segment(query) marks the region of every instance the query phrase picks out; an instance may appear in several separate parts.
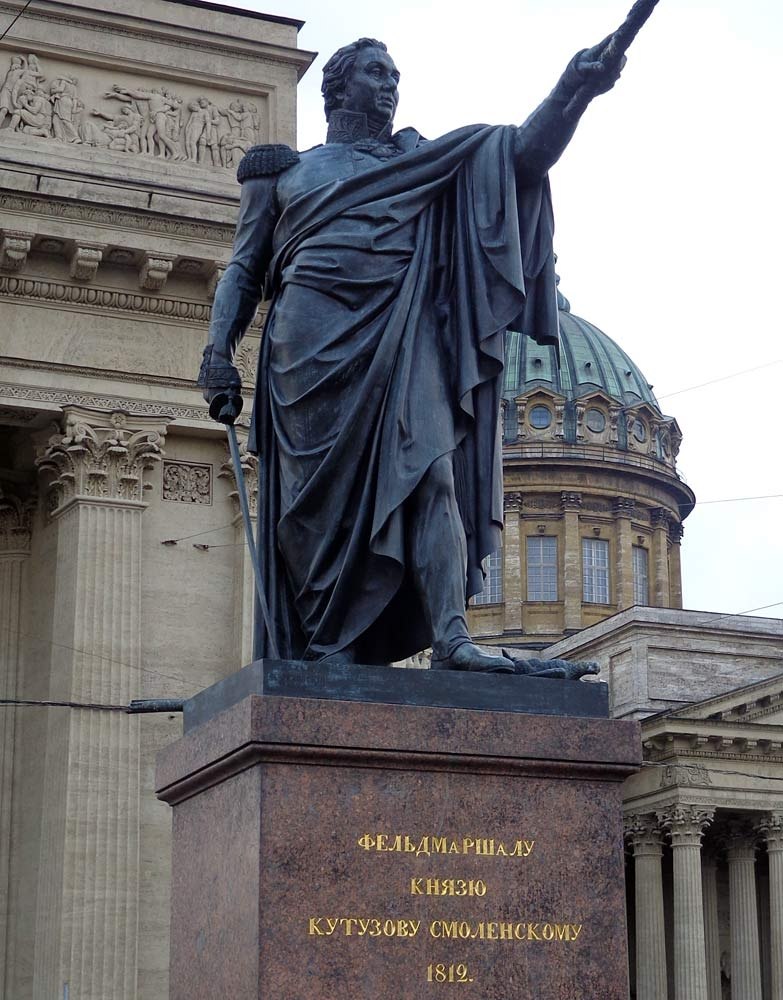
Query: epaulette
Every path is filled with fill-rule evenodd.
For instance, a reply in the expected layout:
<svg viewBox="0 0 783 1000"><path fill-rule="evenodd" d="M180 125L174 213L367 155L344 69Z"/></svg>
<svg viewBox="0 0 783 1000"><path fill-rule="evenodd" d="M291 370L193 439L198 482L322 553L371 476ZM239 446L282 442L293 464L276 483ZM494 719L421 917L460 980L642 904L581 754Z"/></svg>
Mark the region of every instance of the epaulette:
<svg viewBox="0 0 783 1000"><path fill-rule="evenodd" d="M284 144L267 144L252 147L245 155L239 165L237 172L237 180L241 183L248 178L278 174L299 161L299 153Z"/></svg>

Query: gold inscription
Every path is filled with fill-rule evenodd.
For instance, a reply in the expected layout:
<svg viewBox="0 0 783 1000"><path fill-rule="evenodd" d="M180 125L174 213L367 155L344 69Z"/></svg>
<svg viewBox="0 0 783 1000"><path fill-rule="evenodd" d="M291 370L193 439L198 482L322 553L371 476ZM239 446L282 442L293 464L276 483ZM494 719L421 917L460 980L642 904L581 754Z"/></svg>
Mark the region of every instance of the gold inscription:
<svg viewBox="0 0 783 1000"><path fill-rule="evenodd" d="M381 833L373 834L365 833L357 841L358 846L366 851L406 853L416 856L451 855L468 855L498 857L513 857L528 858L533 850L536 841L524 839L515 841L512 847L501 841L497 841L493 838L467 837L453 837L426 835L419 838L400 834L393 835Z"/></svg>
<svg viewBox="0 0 783 1000"><path fill-rule="evenodd" d="M487 889L486 883L482 880L468 879L410 878L410 895L443 896L470 897L482 897L486 895Z"/></svg>
<svg viewBox="0 0 783 1000"><path fill-rule="evenodd" d="M507 941L575 942L581 934L583 925L549 922L479 921L435 920L430 923L429 932L432 937L437 939Z"/></svg>
<svg viewBox="0 0 783 1000"><path fill-rule="evenodd" d="M440 940L473 940L507 942L561 942L574 943L579 937L583 928L582 924L552 922L439 920L430 921L428 930L431 937ZM415 938L421 927L421 921L412 919L372 918L324 916L309 918L308 935L314 937Z"/></svg>
<svg viewBox="0 0 783 1000"><path fill-rule="evenodd" d="M432 964L427 967L427 982L433 983L469 983L475 981L470 974L467 964L461 963L448 965L447 964Z"/></svg>

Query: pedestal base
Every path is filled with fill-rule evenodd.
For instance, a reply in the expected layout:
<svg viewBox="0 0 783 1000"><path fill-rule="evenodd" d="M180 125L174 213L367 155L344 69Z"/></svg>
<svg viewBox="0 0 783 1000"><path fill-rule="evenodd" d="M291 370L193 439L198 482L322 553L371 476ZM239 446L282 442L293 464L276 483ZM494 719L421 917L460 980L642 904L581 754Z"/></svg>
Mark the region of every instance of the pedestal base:
<svg viewBox="0 0 783 1000"><path fill-rule="evenodd" d="M171 1000L421 1000L455 984L464 1000L626 1000L628 993L625 928L620 781L640 766L640 743L637 723L526 714L518 708L507 711L252 694L197 726L159 756L158 795L174 807L171 961ZM513 678L522 693L528 678ZM481 678L488 689L497 678Z"/></svg>

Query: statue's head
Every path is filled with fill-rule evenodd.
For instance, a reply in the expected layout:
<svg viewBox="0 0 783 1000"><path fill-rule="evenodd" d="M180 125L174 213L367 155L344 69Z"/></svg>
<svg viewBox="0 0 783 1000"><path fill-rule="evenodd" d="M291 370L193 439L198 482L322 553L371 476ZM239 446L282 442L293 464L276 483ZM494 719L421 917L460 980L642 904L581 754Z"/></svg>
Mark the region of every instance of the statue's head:
<svg viewBox="0 0 783 1000"><path fill-rule="evenodd" d="M399 81L399 73L383 42L368 38L363 38L341 48L324 65L322 91L327 121L334 110L341 109L365 113L372 124L385 125L393 119L398 100L397 86Z"/></svg>

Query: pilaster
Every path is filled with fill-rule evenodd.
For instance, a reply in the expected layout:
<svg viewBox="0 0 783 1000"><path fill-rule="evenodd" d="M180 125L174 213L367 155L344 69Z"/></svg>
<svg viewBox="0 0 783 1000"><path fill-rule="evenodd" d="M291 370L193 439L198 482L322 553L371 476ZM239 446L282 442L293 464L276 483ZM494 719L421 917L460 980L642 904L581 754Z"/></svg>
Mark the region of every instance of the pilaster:
<svg viewBox="0 0 783 1000"><path fill-rule="evenodd" d="M233 661L237 669L253 661L253 626L256 595L252 563L247 547L246 535L241 513L236 475L230 456L220 469L219 478L225 478L233 489L229 495L232 501L235 557L233 579L234 638ZM247 451L247 430L237 426L237 432L243 477L242 487L246 492L257 545L257 505L259 482L259 468L258 457Z"/></svg>
<svg viewBox="0 0 783 1000"><path fill-rule="evenodd" d="M694 806L678 804L658 814L662 825L670 835L672 847L674 907L674 977L675 987L674 1000L709 1000L707 981L701 862L701 845L703 833L714 815L714 810L705 810Z"/></svg>
<svg viewBox="0 0 783 1000"><path fill-rule="evenodd" d="M26 562L29 556L31 533L31 507L23 499L0 488L0 698L12 700L20 696L20 646L22 586ZM12 791L14 786L14 756L18 709L7 706L0 709L0 994L6 986L6 963L8 959L12 862L11 858L15 804Z"/></svg>
<svg viewBox="0 0 783 1000"><path fill-rule="evenodd" d="M670 600L670 607L681 610L683 606L682 585L681 544L684 532L684 528L682 524L676 521L672 520L669 527L669 539L670 543L669 554Z"/></svg>
<svg viewBox="0 0 783 1000"><path fill-rule="evenodd" d="M564 518L564 626L566 630L579 630L582 626L582 560L579 518L582 501L581 492L562 492L561 497L561 506Z"/></svg>
<svg viewBox="0 0 783 1000"><path fill-rule="evenodd" d="M635 879L636 1000L658 1000L666 996L667 986L663 890L661 865L663 840L659 823L655 814L643 814L625 816L625 835L633 850Z"/></svg>
<svg viewBox="0 0 783 1000"><path fill-rule="evenodd" d="M654 508L651 512L651 518L653 530L653 536L651 549L652 565L651 595L654 606L661 607L670 607L669 534L670 517L667 511L662 508Z"/></svg>
<svg viewBox="0 0 783 1000"><path fill-rule="evenodd" d="M745 1000L762 1000L758 914L755 866L755 858L757 846L755 831L747 823L732 824L727 842L727 857L729 866L730 920L732 964L732 994Z"/></svg>
<svg viewBox="0 0 783 1000"><path fill-rule="evenodd" d="M619 611L633 606L634 602L633 558L632 525L631 520L635 511L635 500L625 497L617 497L614 502L613 510L616 524L616 565L615 569L616 583L617 607Z"/></svg>
<svg viewBox="0 0 783 1000"><path fill-rule="evenodd" d="M139 855L139 720L118 711L54 709L49 713L34 958L34 996L60 996L67 981L70 996L91 1000L134 1000L136 991ZM50 693L53 699L123 706L141 690L141 585L142 519L148 471L161 459L166 424L161 420L67 407L62 432L52 436L37 460L49 515L57 531L57 574L53 614Z"/></svg>
<svg viewBox="0 0 783 1000"><path fill-rule="evenodd" d="M504 555L503 565L504 573L503 587L504 613L504 631L522 632L522 619L523 597L520 583L523 579L520 522L520 514L522 495L518 492L504 493L504 531L503 535Z"/></svg>
<svg viewBox="0 0 783 1000"><path fill-rule="evenodd" d="M783 813L770 813L760 825L760 831L766 843L769 867L769 929L770 951L770 996L775 997L783 997Z"/></svg>

